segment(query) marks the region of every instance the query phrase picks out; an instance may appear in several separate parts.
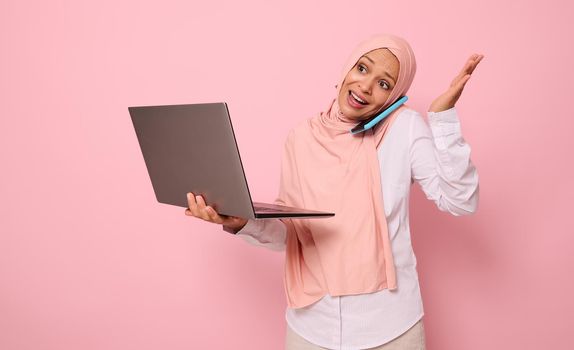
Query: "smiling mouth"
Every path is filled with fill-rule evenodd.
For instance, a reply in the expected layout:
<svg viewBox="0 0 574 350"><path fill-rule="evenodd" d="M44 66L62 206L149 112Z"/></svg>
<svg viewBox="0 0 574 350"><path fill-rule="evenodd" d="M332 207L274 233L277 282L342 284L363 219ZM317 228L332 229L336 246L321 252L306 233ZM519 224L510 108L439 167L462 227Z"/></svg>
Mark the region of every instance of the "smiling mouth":
<svg viewBox="0 0 574 350"><path fill-rule="evenodd" d="M357 96L351 91L350 90L347 96L347 103L351 108L356 109L363 109L369 103L365 102Z"/></svg>
<svg viewBox="0 0 574 350"><path fill-rule="evenodd" d="M349 89L349 94L351 98L359 104L363 105L367 105L368 103L359 98L355 93L350 90Z"/></svg>

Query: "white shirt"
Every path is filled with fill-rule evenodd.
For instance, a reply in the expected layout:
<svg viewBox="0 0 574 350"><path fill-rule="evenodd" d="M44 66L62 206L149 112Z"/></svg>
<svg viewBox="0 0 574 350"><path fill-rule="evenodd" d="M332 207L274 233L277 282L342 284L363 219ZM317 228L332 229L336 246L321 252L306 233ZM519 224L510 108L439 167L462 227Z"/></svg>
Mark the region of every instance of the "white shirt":
<svg viewBox="0 0 574 350"><path fill-rule="evenodd" d="M409 221L409 197L410 185L416 181L421 187L427 198L435 202L440 210L449 212L456 216L470 214L476 211L479 197L478 173L470 159L470 147L463 138L456 109L452 108L438 113L428 112L429 125L419 113L411 109L404 109L394 122L377 151L380 165L384 207L397 276L397 289L393 291L386 289L373 293L333 297L328 294L314 304L298 309L286 308L286 321L295 332L312 343L330 349L361 349L379 346L396 338L413 326L424 315L416 265L417 261L411 245ZM237 234L249 243L275 250L285 250L286 227L279 219L261 220L250 220Z"/></svg>

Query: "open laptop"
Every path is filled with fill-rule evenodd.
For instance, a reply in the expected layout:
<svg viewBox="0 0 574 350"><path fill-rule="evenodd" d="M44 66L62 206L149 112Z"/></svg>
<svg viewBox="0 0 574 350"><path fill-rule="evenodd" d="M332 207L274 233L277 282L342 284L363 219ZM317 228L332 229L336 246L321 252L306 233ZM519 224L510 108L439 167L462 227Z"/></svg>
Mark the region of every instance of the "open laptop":
<svg viewBox="0 0 574 350"><path fill-rule="evenodd" d="M190 192L203 196L207 205L212 206L220 214L241 217L248 219L267 218L318 218L333 217L334 213L256 202L252 202L226 102L211 103L153 106L136 106L128 108L151 181L158 202L188 208L186 193Z"/></svg>

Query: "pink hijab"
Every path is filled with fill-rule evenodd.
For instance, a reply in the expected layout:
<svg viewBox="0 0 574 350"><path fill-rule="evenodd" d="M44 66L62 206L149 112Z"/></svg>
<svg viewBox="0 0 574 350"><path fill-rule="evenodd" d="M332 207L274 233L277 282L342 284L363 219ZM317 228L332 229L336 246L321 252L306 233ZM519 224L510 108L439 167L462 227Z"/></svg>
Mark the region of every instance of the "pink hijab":
<svg viewBox="0 0 574 350"><path fill-rule="evenodd" d="M363 41L354 49L343 68L336 90L335 99L331 101L326 111L306 121L290 131L285 144L282 161L280 188L276 203L291 206L334 212L335 217L320 219L282 219L287 228L286 253L284 283L289 308L299 308L312 304L328 293L333 296L350 295L375 292L387 288L391 290L398 288L384 209L377 149L390 126L405 106L399 108L372 129L354 136L348 131L358 123L343 116L339 109L338 99L339 91L347 74L362 55L379 48L387 48L398 58L400 65L398 81L381 110L385 108L408 91L416 72L416 62L410 45L402 38L387 34L380 34Z"/></svg>

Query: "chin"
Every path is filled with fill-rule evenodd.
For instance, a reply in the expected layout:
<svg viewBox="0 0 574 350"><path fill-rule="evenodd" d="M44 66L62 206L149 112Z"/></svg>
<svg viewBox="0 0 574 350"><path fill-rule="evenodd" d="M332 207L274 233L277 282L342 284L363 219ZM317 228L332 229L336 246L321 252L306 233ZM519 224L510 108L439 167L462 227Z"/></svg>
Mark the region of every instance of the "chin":
<svg viewBox="0 0 574 350"><path fill-rule="evenodd" d="M371 112L365 112L360 114L356 114L359 112L353 108L345 104L344 106L340 107L341 112L348 118L354 120L352 121L360 122L369 119L369 118L368 114Z"/></svg>
<svg viewBox="0 0 574 350"><path fill-rule="evenodd" d="M359 120L363 117L361 115L357 115L356 111L353 109L347 106L345 106L345 107L341 109L341 111L347 118L355 120Z"/></svg>

